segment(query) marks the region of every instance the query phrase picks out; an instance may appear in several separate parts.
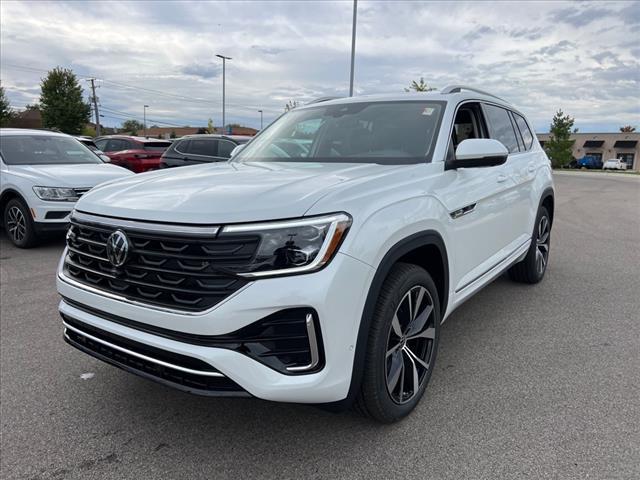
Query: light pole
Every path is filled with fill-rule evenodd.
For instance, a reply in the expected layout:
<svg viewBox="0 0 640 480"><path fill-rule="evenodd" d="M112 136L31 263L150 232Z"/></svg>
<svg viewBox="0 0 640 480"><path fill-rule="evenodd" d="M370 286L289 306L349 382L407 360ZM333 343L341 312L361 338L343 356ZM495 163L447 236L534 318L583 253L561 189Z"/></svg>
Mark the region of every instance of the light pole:
<svg viewBox="0 0 640 480"><path fill-rule="evenodd" d="M263 110L258 110L258 111L260 114L260 126L261 126L260 130L264 129L263 128Z"/></svg>
<svg viewBox="0 0 640 480"><path fill-rule="evenodd" d="M144 137L147 137L146 126L146 109L150 106L145 104L143 107L143 121Z"/></svg>
<svg viewBox="0 0 640 480"><path fill-rule="evenodd" d="M222 96L222 132L224 135L225 123L226 125L225 114L225 88L226 66L226 60L231 60L231 57L227 57L220 54L216 54L216 57L221 58L223 62L223 73Z"/></svg>
<svg viewBox="0 0 640 480"><path fill-rule="evenodd" d="M353 7L353 13L352 36L351 59L350 83L349 96L353 96L354 76L355 49L356 37L356 28L357 6L357 0L354 0Z"/></svg>

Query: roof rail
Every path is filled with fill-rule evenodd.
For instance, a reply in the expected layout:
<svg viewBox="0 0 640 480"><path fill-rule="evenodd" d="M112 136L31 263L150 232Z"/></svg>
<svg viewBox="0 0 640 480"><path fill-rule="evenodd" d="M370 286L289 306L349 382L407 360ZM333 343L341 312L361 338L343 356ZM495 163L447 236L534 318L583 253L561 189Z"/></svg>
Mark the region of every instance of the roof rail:
<svg viewBox="0 0 640 480"><path fill-rule="evenodd" d="M314 104L332 100L337 99L342 97L334 96L326 96L324 97L320 97L312 100L306 103L306 105Z"/></svg>
<svg viewBox="0 0 640 480"><path fill-rule="evenodd" d="M449 85L441 90L441 94L459 93L463 90L471 91L492 97L500 100L506 102L506 100L491 93L472 87L461 85Z"/></svg>

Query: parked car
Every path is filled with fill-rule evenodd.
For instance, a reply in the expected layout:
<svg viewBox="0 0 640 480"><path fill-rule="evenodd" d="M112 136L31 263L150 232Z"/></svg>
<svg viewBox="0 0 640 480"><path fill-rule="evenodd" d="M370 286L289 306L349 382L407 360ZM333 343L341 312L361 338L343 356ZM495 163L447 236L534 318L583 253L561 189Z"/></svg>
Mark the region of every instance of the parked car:
<svg viewBox="0 0 640 480"><path fill-rule="evenodd" d="M101 150L111 159L111 163L124 167L136 173L159 169L161 154L171 145L170 141L130 136L114 135L99 137L94 142L97 147Z"/></svg>
<svg viewBox="0 0 640 480"><path fill-rule="evenodd" d="M440 92L358 97L320 102L295 108L279 118L227 162L158 171L99 188L82 197L75 212L57 278L65 340L75 348L136 374L194 394L252 396L273 401L327 404L337 408L355 404L362 413L386 423L408 416L420 399L434 370L441 323L462 303L507 270L513 280L531 284L541 281L547 268L554 209L554 189L550 163L523 114L501 98L473 89L453 85Z"/></svg>
<svg viewBox="0 0 640 480"><path fill-rule="evenodd" d="M111 162L110 158L96 146L92 138L84 136L76 136L75 138L81 143L87 147L103 161L109 163Z"/></svg>
<svg viewBox="0 0 640 480"><path fill-rule="evenodd" d="M188 135L174 141L170 147L162 154L160 168L165 168L213 162L227 161L231 156L231 152L239 145L247 143L252 137L248 136L214 135L201 134L197 135Z"/></svg>
<svg viewBox="0 0 640 480"><path fill-rule="evenodd" d="M602 169L603 165L602 161L600 158L592 156L585 156L577 160L577 168L596 169Z"/></svg>
<svg viewBox="0 0 640 480"><path fill-rule="evenodd" d="M65 231L68 225L70 215L77 200L94 186L107 181L119 179L132 175L128 170L102 162L94 153L71 136L46 131L22 129L0 129L0 207L4 227L11 242L18 247L27 248L36 244L39 237L48 233Z"/></svg>
<svg viewBox="0 0 640 480"><path fill-rule="evenodd" d="M602 167L603 170L626 170L627 168L627 163L620 159L615 158L617 159L609 159L605 161Z"/></svg>

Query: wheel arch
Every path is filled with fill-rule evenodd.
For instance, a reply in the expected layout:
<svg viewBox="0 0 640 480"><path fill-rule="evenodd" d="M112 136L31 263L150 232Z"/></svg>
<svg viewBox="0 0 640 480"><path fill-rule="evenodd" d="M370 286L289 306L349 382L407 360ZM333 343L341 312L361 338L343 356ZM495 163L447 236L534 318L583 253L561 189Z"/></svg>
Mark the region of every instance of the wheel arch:
<svg viewBox="0 0 640 480"><path fill-rule="evenodd" d="M554 191L551 187L547 187L543 192L540 199L538 209L543 206L546 208L549 214L550 218L551 225L553 225L554 215L555 202Z"/></svg>
<svg viewBox="0 0 640 480"><path fill-rule="evenodd" d="M384 282L394 265L399 262L411 263L422 267L430 273L438 289L438 294L441 307L441 319L445 314L448 302L449 286L449 268L447 252L442 236L436 230L429 230L413 234L401 240L392 246L383 257L377 268L368 292L362 314L357 336L351 381L347 397L343 400L324 406L340 410L349 407L353 402L359 390L363 375L369 332L377 298Z"/></svg>
<svg viewBox="0 0 640 480"><path fill-rule="evenodd" d="M4 211L8 202L12 199L17 198L26 204L27 203L22 195L16 190L12 188L8 188L4 190L0 196L0 218L1 216L0 222L4 222Z"/></svg>

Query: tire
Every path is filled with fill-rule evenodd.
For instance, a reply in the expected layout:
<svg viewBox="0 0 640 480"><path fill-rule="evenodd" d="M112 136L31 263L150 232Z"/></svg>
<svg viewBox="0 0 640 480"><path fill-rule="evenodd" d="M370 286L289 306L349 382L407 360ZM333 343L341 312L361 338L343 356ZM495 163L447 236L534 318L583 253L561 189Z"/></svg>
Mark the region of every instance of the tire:
<svg viewBox="0 0 640 480"><path fill-rule="evenodd" d="M362 382L355 403L355 409L365 416L384 423L392 423L408 415L417 405L424 393L434 368L440 332L440 308L437 289L429 273L416 265L398 263L392 269L382 286L376 305L369 334Z"/></svg>
<svg viewBox="0 0 640 480"><path fill-rule="evenodd" d="M516 282L532 284L540 282L544 276L548 263L550 247L551 225L550 215L545 207L541 206L537 215L534 230L530 247L525 258L511 267L508 271L510 278Z"/></svg>
<svg viewBox="0 0 640 480"><path fill-rule="evenodd" d="M7 235L12 243L19 248L29 248L37 245L37 237L35 231L34 223L29 210L26 204L20 199L14 198L7 202L4 212L4 224Z"/></svg>

